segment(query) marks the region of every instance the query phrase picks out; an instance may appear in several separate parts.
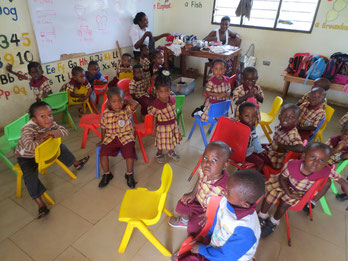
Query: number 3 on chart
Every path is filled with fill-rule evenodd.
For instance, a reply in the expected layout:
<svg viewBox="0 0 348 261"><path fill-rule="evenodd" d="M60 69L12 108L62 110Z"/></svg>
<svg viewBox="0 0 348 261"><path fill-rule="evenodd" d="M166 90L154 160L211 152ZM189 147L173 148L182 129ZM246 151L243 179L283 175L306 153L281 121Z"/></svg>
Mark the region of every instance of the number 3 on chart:
<svg viewBox="0 0 348 261"><path fill-rule="evenodd" d="M7 39L6 35L0 35L0 47L4 49L8 48L9 47L9 43Z"/></svg>

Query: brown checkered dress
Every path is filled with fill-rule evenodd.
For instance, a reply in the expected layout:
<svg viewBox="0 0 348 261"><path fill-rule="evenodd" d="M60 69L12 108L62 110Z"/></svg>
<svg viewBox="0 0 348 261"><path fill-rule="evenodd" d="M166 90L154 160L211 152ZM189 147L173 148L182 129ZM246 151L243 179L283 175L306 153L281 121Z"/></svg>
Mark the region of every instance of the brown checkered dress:
<svg viewBox="0 0 348 261"><path fill-rule="evenodd" d="M135 99L138 99L144 96L149 97L150 97L149 93L147 91L147 86L148 88L147 81L144 77L144 79L140 80L137 81L133 79L130 83L129 86L129 90L131 95L135 97Z"/></svg>
<svg viewBox="0 0 348 261"><path fill-rule="evenodd" d="M123 146L130 142L135 141L134 137L134 133L132 125L131 118L133 112L131 109L130 105L126 105L119 113L108 108L103 112L100 124L101 128L105 129L106 133L103 142L106 146L108 144L115 139L116 135Z"/></svg>
<svg viewBox="0 0 348 261"><path fill-rule="evenodd" d="M61 87L60 92L63 91L75 92L76 87L78 89L79 89L84 86L85 86L86 90L88 91L91 87L91 86L87 79L86 79L84 83L82 84L77 83L75 80L71 79L68 83L66 83Z"/></svg>
<svg viewBox="0 0 348 261"><path fill-rule="evenodd" d="M268 145L266 149L263 153L265 153L272 163L272 167L276 169L280 169L282 167L283 163L284 160L287 153L277 152L278 146L278 144L288 145L295 146L293 145L303 144L300 136L296 127L294 126L293 128L286 130L282 130L280 125L279 125L277 126L276 126L272 142Z"/></svg>
<svg viewBox="0 0 348 261"><path fill-rule="evenodd" d="M40 101L44 94L48 95L48 94L52 93L51 86L50 88L49 80L47 77L43 76L42 77L39 81L35 83L33 78L31 78L30 82L30 86L32 87L35 97L37 101Z"/></svg>
<svg viewBox="0 0 348 261"><path fill-rule="evenodd" d="M319 105L315 108L311 109L309 108L310 104L309 102L300 105L301 113L298 122L298 126L303 127L307 127L311 126L316 128L319 124L321 120L326 116L325 111L323 108L322 104Z"/></svg>
<svg viewBox="0 0 348 261"><path fill-rule="evenodd" d="M229 78L225 76L223 76L223 80L220 80L213 76L209 80L206 85L206 92L212 92L217 94L226 93L231 93L230 83L229 82ZM208 97L207 101L205 105L204 113L202 114L201 119L203 121L208 121L208 113L210 105L211 104L227 100L227 98L213 97Z"/></svg>
<svg viewBox="0 0 348 261"><path fill-rule="evenodd" d="M121 60L118 60L117 66L116 69L116 78L119 79L119 76L122 71L123 73L125 69L130 69L132 72L132 66L128 67L123 66L121 62Z"/></svg>
<svg viewBox="0 0 348 261"><path fill-rule="evenodd" d="M154 100L153 107L149 108L149 112L154 116L157 122L156 131L155 146L160 150L174 150L177 145L182 139L179 129L176 122L175 97L170 96L169 102L165 103L159 100L158 98ZM168 122L168 124L165 123Z"/></svg>
<svg viewBox="0 0 348 261"><path fill-rule="evenodd" d="M339 123L343 126L348 120L348 111L339 121Z"/></svg>
<svg viewBox="0 0 348 261"><path fill-rule="evenodd" d="M144 78L146 79L147 87L150 86L151 86L151 81L150 64L151 62L149 58L147 57L143 57L145 58L140 57L140 65L142 65L144 73Z"/></svg>
<svg viewBox="0 0 348 261"><path fill-rule="evenodd" d="M342 159L341 158L343 154L348 153L348 148L344 148L344 149L330 156L329 162L328 160L329 165L333 165L338 163L342 161ZM330 148L332 150L338 146L338 144L341 140L341 136L339 134L338 136L330 137L332 138L328 139L326 143Z"/></svg>
<svg viewBox="0 0 348 261"><path fill-rule="evenodd" d="M271 175L270 179L266 183L266 192L265 199L268 204L276 204L280 198L287 204L291 206L297 204L299 200L292 198L286 194L280 185L279 179L280 175L288 179L288 186L291 192L298 195L303 196L310 188L319 178L324 178L328 177L337 181L342 176L328 166L324 167L324 169L318 172L315 172L307 176L303 175L300 170L303 160L291 160L285 164L280 174L275 175Z"/></svg>

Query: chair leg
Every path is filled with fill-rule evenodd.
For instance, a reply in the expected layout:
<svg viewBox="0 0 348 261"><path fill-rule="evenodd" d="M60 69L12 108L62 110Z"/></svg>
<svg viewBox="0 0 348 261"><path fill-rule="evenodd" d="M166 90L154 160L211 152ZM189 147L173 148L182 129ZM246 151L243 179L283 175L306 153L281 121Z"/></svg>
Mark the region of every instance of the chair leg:
<svg viewBox="0 0 348 261"><path fill-rule="evenodd" d="M56 159L57 164L73 179L77 179L76 175L72 173L70 169L68 168L67 167L67 166L60 161L61 160Z"/></svg>
<svg viewBox="0 0 348 261"><path fill-rule="evenodd" d="M133 113L133 119L135 124L138 124L138 120L136 114L137 113Z"/></svg>
<svg viewBox="0 0 348 261"><path fill-rule="evenodd" d="M0 154L0 158L8 167L14 171L15 174L17 172L13 170L14 165L12 163L1 151Z"/></svg>
<svg viewBox="0 0 348 261"><path fill-rule="evenodd" d="M48 204L53 205L55 204L55 202L45 191L42 196L43 196L43 197L46 201Z"/></svg>
<svg viewBox="0 0 348 261"><path fill-rule="evenodd" d="M166 213L168 217L173 217L173 215L168 209L164 208L164 212Z"/></svg>
<svg viewBox="0 0 348 261"><path fill-rule="evenodd" d="M211 123L211 124L208 130L207 134L209 135L212 131L215 125L215 123Z"/></svg>
<svg viewBox="0 0 348 261"><path fill-rule="evenodd" d="M129 241L131 235L134 228L134 224L132 222L128 222L127 225L126 229L122 238L122 240L119 247L118 252L120 253L124 253Z"/></svg>
<svg viewBox="0 0 348 261"><path fill-rule="evenodd" d="M338 193L338 191L335 185L333 180L331 180L331 188L334 194L337 195Z"/></svg>
<svg viewBox="0 0 348 261"><path fill-rule="evenodd" d="M20 170L16 171L17 173L17 183L16 194L16 198L20 198L21 196L21 184L23 172Z"/></svg>
<svg viewBox="0 0 348 261"><path fill-rule="evenodd" d="M68 110L67 108L66 115L68 117L68 121L71 127L76 131L77 131L77 128Z"/></svg>
<svg viewBox="0 0 348 261"><path fill-rule="evenodd" d="M207 140L204 132L203 126L201 122L202 121L198 121L198 125L200 130L203 141L205 146L207 146L208 142L207 144Z"/></svg>
<svg viewBox="0 0 348 261"><path fill-rule="evenodd" d="M195 117L195 120L190 132L189 137L188 135L188 140L191 138L197 123L197 119Z"/></svg>
<svg viewBox="0 0 348 261"><path fill-rule="evenodd" d="M99 114L99 112L96 106L93 102L94 101L89 101L89 103L92 107L94 111L98 114ZM92 112L93 114L93 111Z"/></svg>
<svg viewBox="0 0 348 261"><path fill-rule="evenodd" d="M86 145L87 138L89 133L89 129L91 128L88 127L84 127L84 131L81 145L81 149L84 149Z"/></svg>
<svg viewBox="0 0 348 261"><path fill-rule="evenodd" d="M286 222L287 232L288 242L288 246L291 247L291 238L289 224L289 220L288 213L286 210L285 214Z"/></svg>
<svg viewBox="0 0 348 261"><path fill-rule="evenodd" d="M181 114L180 117L180 119L182 127L183 133L183 137L187 136L186 135L186 133L184 121L183 114Z"/></svg>
<svg viewBox="0 0 348 261"><path fill-rule="evenodd" d="M265 125L267 129L269 134L272 134L273 132L269 125L270 124L265 124Z"/></svg>
<svg viewBox="0 0 348 261"><path fill-rule="evenodd" d="M324 143L323 142L323 137L321 132L319 135L320 142Z"/></svg>
<svg viewBox="0 0 348 261"><path fill-rule="evenodd" d="M138 137L139 143L143 156L145 162L148 163L149 163L149 162L144 146L141 138L140 135L137 135L136 133L137 138Z"/></svg>
<svg viewBox="0 0 348 261"><path fill-rule="evenodd" d="M271 144L272 141L268 133L268 132L263 124L260 124L261 127L266 137Z"/></svg>
<svg viewBox="0 0 348 261"><path fill-rule="evenodd" d="M330 216L332 215L332 214L330 210L326 200L324 196L320 198L320 202L323 209L324 213Z"/></svg>
<svg viewBox="0 0 348 261"><path fill-rule="evenodd" d="M90 113L93 113L93 111L91 107L91 105L88 99L85 103L86 105L90 111ZM85 114L85 111L84 112Z"/></svg>

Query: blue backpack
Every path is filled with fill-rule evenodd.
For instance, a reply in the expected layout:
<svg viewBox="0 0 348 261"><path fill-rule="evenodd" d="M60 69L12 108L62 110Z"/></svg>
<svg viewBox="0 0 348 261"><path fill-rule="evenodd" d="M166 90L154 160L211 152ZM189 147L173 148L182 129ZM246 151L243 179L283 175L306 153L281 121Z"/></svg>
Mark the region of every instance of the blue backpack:
<svg viewBox="0 0 348 261"><path fill-rule="evenodd" d="M311 61L311 64L309 68L306 73L306 79L304 84L306 84L308 80L308 78L314 80L319 78L322 77L323 74L326 68L326 62L324 58L319 56L314 56Z"/></svg>

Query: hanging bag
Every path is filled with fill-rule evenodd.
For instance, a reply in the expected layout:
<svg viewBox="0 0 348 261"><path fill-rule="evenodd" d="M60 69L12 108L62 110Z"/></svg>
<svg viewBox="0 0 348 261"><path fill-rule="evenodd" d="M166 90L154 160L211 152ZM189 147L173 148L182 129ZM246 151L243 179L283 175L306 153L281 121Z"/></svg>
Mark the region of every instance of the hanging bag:
<svg viewBox="0 0 348 261"><path fill-rule="evenodd" d="M254 55L255 49L255 45L253 44L251 44L247 51L242 57L241 61L242 65L242 68L245 68L250 66L255 67L256 63L256 57Z"/></svg>

